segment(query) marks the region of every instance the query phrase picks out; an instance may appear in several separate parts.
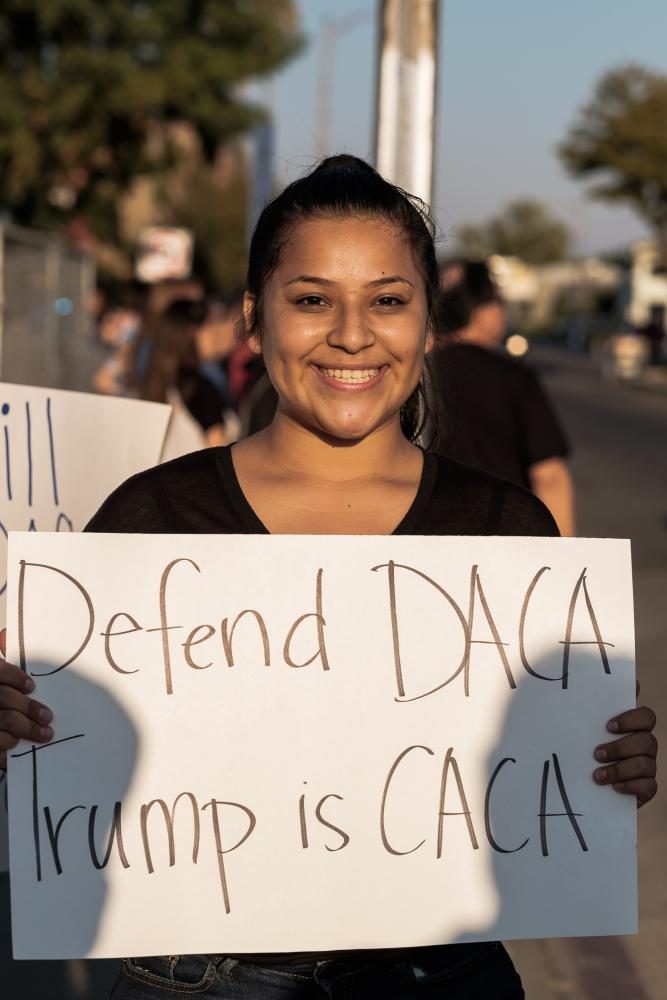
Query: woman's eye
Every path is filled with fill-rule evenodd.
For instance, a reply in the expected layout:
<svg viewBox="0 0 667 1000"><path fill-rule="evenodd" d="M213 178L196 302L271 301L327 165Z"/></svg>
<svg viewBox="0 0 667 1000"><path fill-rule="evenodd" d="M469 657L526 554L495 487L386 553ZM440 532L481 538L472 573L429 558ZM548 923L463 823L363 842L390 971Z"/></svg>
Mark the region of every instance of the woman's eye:
<svg viewBox="0 0 667 1000"><path fill-rule="evenodd" d="M306 295L297 300L297 304L309 307L318 307L326 305L326 301L320 296L316 295Z"/></svg>
<svg viewBox="0 0 667 1000"><path fill-rule="evenodd" d="M402 300L394 296L386 295L377 300L377 304L384 307L391 307L398 306L403 304Z"/></svg>

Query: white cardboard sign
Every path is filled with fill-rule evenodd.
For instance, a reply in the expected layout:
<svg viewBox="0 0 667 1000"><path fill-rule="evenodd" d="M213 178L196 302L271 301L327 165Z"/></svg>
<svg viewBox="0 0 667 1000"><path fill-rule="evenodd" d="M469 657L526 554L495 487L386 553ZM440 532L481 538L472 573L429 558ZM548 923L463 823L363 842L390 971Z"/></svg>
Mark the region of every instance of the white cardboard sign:
<svg viewBox="0 0 667 1000"><path fill-rule="evenodd" d="M109 493L129 476L158 463L170 415L170 406L60 390L0 383L0 628L5 623L7 533L12 530L80 531ZM0 871L7 869L4 786L0 781Z"/></svg>
<svg viewBox="0 0 667 1000"><path fill-rule="evenodd" d="M9 771L13 941L17 958L380 948L503 938L630 933L636 929L636 810L634 800L593 783L593 748L608 738L606 720L634 703L634 636L629 542L614 540L415 537L172 536L14 534L10 540L9 653L36 679L38 696L55 710L55 744L40 749L23 743L12 752Z"/></svg>

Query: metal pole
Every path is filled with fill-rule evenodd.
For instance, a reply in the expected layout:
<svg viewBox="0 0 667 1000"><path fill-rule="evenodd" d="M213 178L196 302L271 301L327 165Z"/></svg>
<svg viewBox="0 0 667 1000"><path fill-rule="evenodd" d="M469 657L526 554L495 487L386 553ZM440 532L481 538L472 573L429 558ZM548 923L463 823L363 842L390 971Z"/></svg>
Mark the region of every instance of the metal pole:
<svg viewBox="0 0 667 1000"><path fill-rule="evenodd" d="M331 20L324 20L320 29L320 52L317 91L316 113L317 117L316 127L317 149L318 156L326 156L330 153L333 76L333 69L334 47L336 39L335 27Z"/></svg>
<svg viewBox="0 0 667 1000"><path fill-rule="evenodd" d="M315 131L319 157L331 154L331 132L335 45L341 37L370 20L373 15L370 9L365 8L337 18L323 18L320 27L320 50L317 85L316 115L317 119Z"/></svg>
<svg viewBox="0 0 667 1000"><path fill-rule="evenodd" d="M388 179L430 203L432 195L435 128L435 102L437 75L437 53L439 10L439 0L383 0L381 12L376 121L376 164L379 171Z"/></svg>

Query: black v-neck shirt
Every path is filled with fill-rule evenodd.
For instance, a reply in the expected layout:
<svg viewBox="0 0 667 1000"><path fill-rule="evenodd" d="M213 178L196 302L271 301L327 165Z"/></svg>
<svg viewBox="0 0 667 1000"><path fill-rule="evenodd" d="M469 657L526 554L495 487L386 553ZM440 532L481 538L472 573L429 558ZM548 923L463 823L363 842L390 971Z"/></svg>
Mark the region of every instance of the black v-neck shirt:
<svg viewBox="0 0 667 1000"><path fill-rule="evenodd" d="M100 532L266 534L267 530L244 495L234 469L231 446L192 453L135 475L114 491L90 521L86 530ZM414 500L393 533L411 535L488 535L555 536L559 532L551 515L541 501L522 487L439 455L425 452L421 480Z"/></svg>
<svg viewBox="0 0 667 1000"><path fill-rule="evenodd" d="M86 530L98 532L268 534L267 529L250 505L241 488L233 465L231 447L213 448L190 454L133 476L112 493L89 523ZM421 479L415 498L393 533L412 535L497 535L552 536L559 534L552 516L542 502L524 488L435 454L425 452ZM421 948L243 955L233 956L260 965L296 965L336 957L346 957L361 961L406 961L432 949L428 946ZM465 961L483 945L447 945L452 962Z"/></svg>

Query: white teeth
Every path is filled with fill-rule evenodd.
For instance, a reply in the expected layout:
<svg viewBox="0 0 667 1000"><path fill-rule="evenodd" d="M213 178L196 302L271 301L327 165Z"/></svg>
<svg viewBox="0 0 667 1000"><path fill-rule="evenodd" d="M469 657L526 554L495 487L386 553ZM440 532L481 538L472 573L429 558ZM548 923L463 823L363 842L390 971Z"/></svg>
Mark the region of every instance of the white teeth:
<svg viewBox="0 0 667 1000"><path fill-rule="evenodd" d="M328 378L334 378L343 382L361 382L368 381L378 375L380 370L379 368L356 369L347 369L319 368Z"/></svg>

